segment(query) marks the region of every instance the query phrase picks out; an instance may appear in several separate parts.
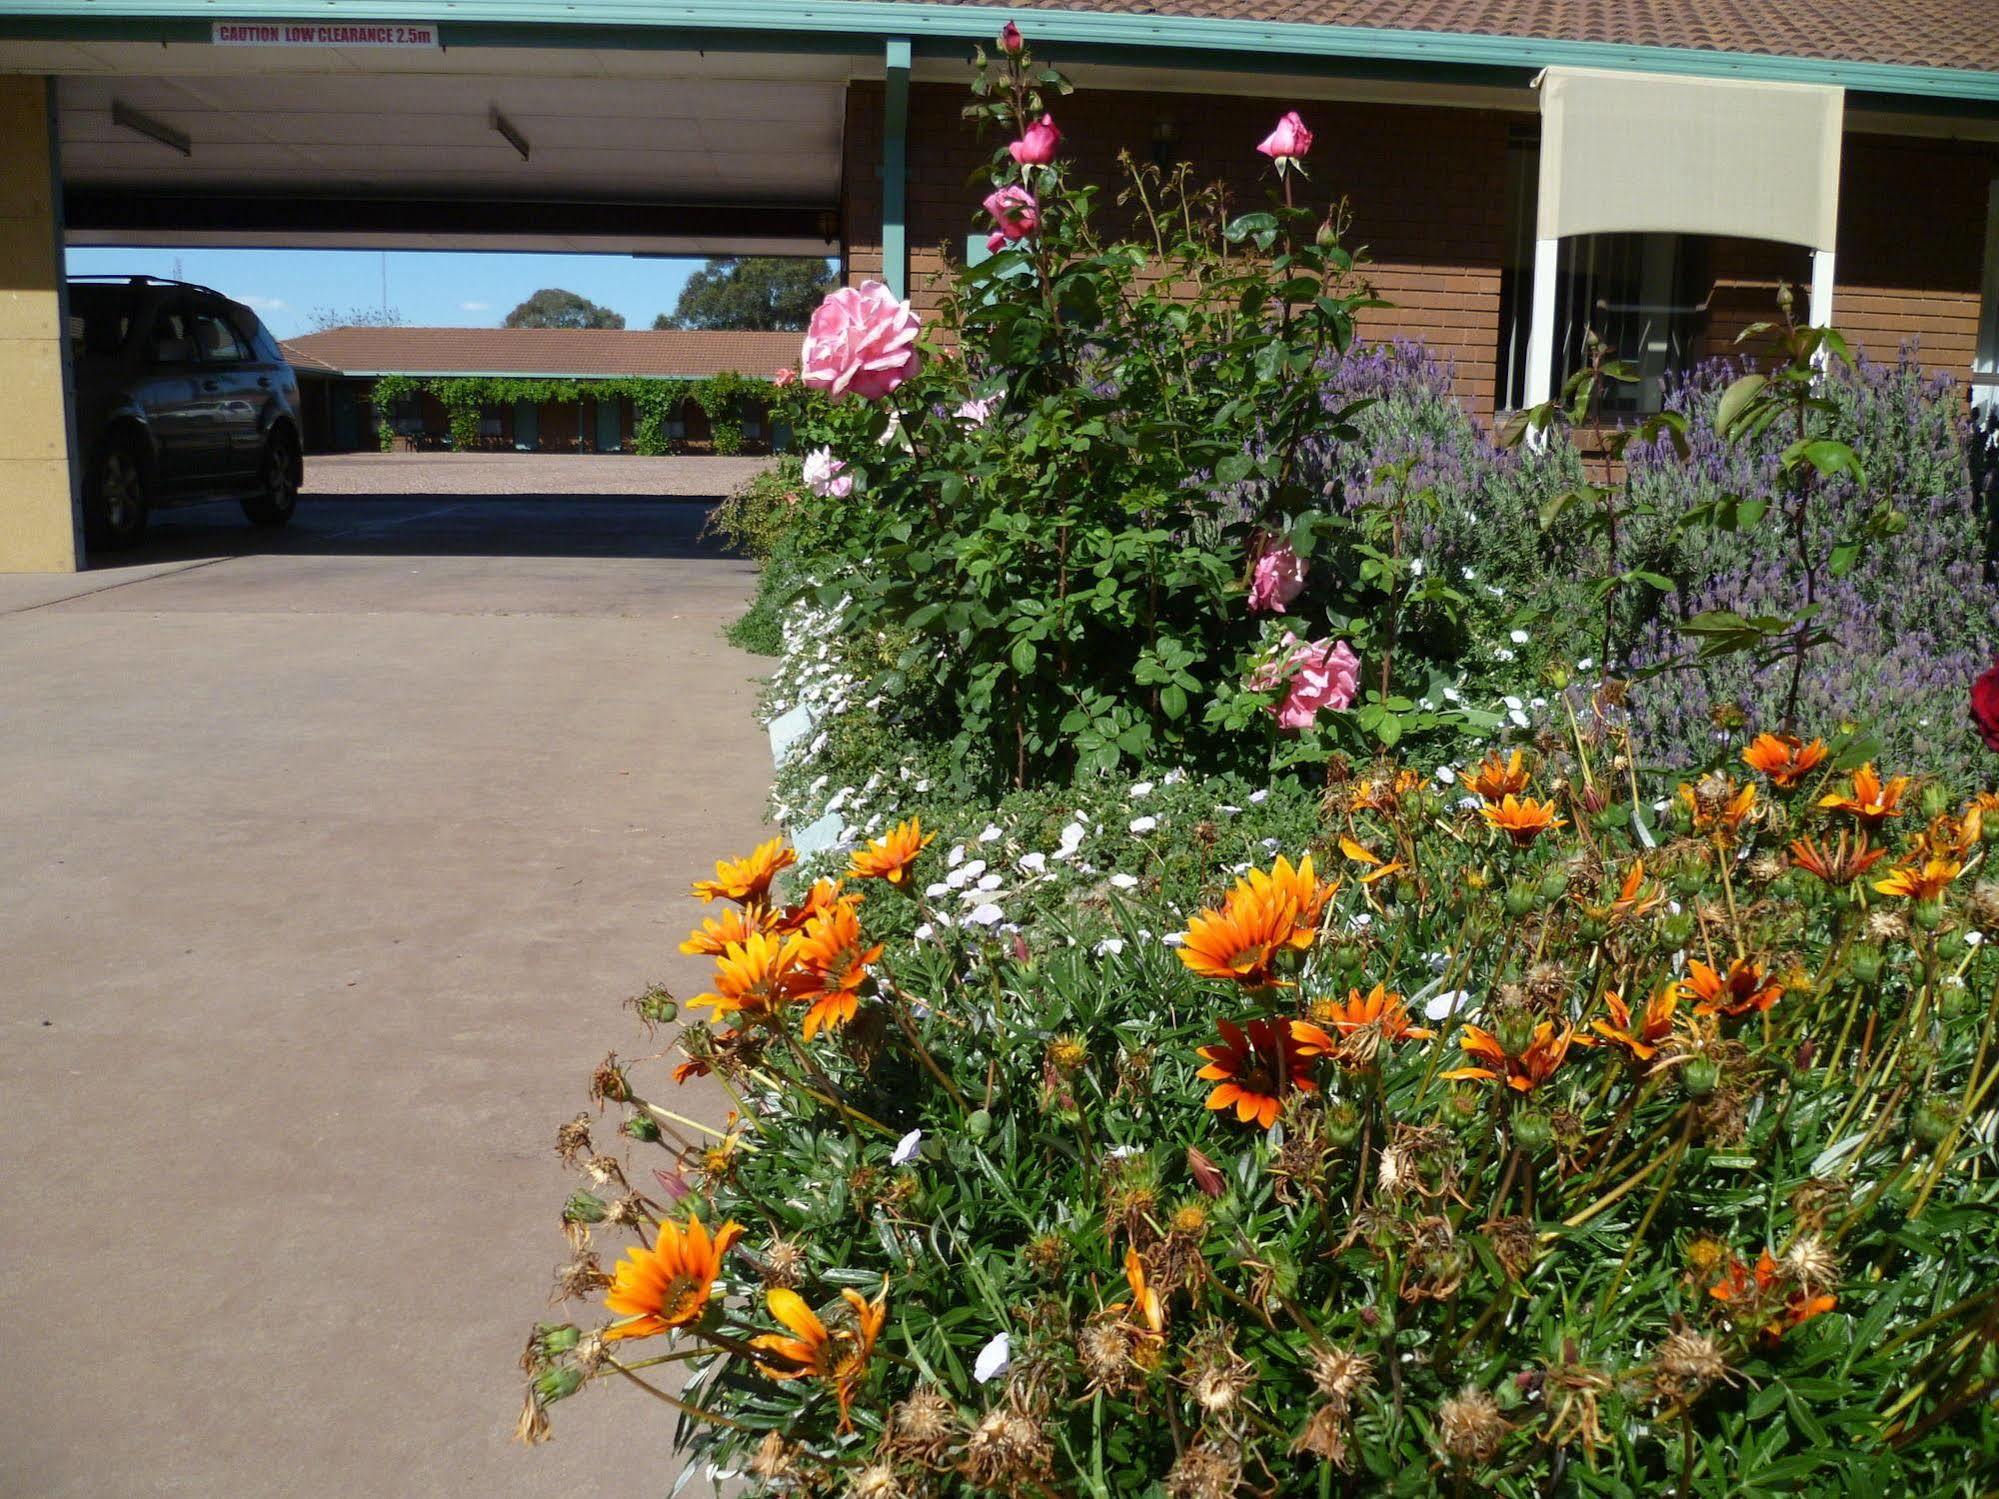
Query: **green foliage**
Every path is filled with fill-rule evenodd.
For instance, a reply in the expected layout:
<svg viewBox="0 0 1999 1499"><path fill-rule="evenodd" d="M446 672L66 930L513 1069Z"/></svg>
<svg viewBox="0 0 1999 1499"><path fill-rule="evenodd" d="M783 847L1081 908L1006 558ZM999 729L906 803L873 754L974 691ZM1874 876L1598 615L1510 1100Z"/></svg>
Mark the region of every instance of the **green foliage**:
<svg viewBox="0 0 1999 1499"><path fill-rule="evenodd" d="M711 258L684 286L673 313L659 313L652 326L656 329L803 331L810 316L825 294L839 284L836 264L822 258L774 257Z"/></svg>
<svg viewBox="0 0 1999 1499"><path fill-rule="evenodd" d="M505 317L503 327L517 328L622 329L626 322L621 314L593 302L574 292L558 288L543 288L515 306Z"/></svg>
<svg viewBox="0 0 1999 1499"><path fill-rule="evenodd" d="M397 375L377 377L370 394L386 451L393 437L386 418L396 399L429 392L446 407L453 446L462 450L476 445L480 410L491 407L631 400L634 409L633 452L649 457L672 452L674 443L665 428L690 399L710 414L715 453L739 453L744 447L741 421L748 412L766 407L772 391L769 380L726 371L701 379L635 376L583 380L516 377L416 377Z"/></svg>

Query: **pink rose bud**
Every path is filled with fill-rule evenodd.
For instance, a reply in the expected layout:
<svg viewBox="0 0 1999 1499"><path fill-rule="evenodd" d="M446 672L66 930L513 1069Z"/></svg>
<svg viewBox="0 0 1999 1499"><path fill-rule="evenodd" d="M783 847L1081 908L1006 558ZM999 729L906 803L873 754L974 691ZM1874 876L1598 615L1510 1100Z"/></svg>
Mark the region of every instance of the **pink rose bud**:
<svg viewBox="0 0 1999 1499"><path fill-rule="evenodd" d="M1016 24L1010 20L1004 24L999 36L997 45L1007 55L1016 55L1023 49L1024 43L1022 34Z"/></svg>
<svg viewBox="0 0 1999 1499"><path fill-rule="evenodd" d="M1266 538L1252 570L1248 602L1250 610L1257 613L1284 613L1288 604L1302 591L1306 580L1307 565L1286 542Z"/></svg>
<svg viewBox="0 0 1999 1499"><path fill-rule="evenodd" d="M1257 147L1261 153L1279 162L1291 162L1302 158L1309 153L1315 137L1295 110L1286 112L1273 130Z"/></svg>
<svg viewBox="0 0 1999 1499"><path fill-rule="evenodd" d="M1062 136L1051 115L1046 113L1024 131L1022 137L1009 145L1009 152L1015 162L1024 165L1048 165L1054 161Z"/></svg>
<svg viewBox="0 0 1999 1499"><path fill-rule="evenodd" d="M997 230L988 235L986 246L989 253L997 253L1004 248L1007 243L1006 236Z"/></svg>
<svg viewBox="0 0 1999 1499"><path fill-rule="evenodd" d="M898 299L882 283L870 281L857 288L842 288L830 294L813 313L802 345L800 378L808 388L825 391L836 400L850 393L871 400L884 397L918 372L921 360L915 345L921 322L907 300Z"/></svg>
<svg viewBox="0 0 1999 1499"><path fill-rule="evenodd" d="M775 374L773 382L777 388L785 388L795 383L798 377L795 369L789 367L779 368Z"/></svg>
<svg viewBox="0 0 1999 1499"><path fill-rule="evenodd" d="M994 218L998 232L1005 240L1013 241L1035 233L1039 226L1038 202L1033 195L1020 186L1010 184L998 189L983 200L983 207Z"/></svg>

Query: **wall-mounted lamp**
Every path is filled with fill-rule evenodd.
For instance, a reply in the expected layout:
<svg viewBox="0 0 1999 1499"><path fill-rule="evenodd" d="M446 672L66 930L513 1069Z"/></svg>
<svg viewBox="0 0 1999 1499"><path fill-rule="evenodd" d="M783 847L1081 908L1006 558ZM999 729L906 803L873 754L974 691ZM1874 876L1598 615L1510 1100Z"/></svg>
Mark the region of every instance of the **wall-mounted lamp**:
<svg viewBox="0 0 1999 1499"><path fill-rule="evenodd" d="M112 106L112 119L115 126L129 130L170 148L185 156L191 156L191 139L188 135L169 126L114 99Z"/></svg>

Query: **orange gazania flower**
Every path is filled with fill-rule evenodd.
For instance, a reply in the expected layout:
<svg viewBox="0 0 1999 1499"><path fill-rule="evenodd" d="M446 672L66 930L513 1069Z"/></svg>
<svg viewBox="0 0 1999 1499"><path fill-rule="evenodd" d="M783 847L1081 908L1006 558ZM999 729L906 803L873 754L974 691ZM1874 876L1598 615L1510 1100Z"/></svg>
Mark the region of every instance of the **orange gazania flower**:
<svg viewBox="0 0 1999 1499"><path fill-rule="evenodd" d="M1130 1310L1143 1325L1143 1330L1152 1335L1162 1335L1164 1327L1164 1308L1157 1290L1149 1284L1144 1261L1135 1248L1128 1247L1124 1262L1125 1274L1132 1298L1130 1302L1115 1303L1105 1309L1108 1314L1121 1315Z"/></svg>
<svg viewBox="0 0 1999 1499"><path fill-rule="evenodd" d="M1775 787L1786 790L1793 789L1826 758L1828 751L1822 740L1815 739L1808 744L1793 736L1766 732L1760 734L1743 751L1741 757L1745 764L1766 776Z"/></svg>
<svg viewBox="0 0 1999 1499"><path fill-rule="evenodd" d="M1722 1277L1709 1291L1710 1296L1725 1303L1736 1304L1766 1297L1779 1280L1776 1261L1766 1248L1760 1254L1752 1276L1733 1255ZM1779 1317L1764 1326L1762 1336L1766 1342L1775 1343L1789 1330L1837 1307L1837 1298L1829 1294L1812 1295L1800 1286L1785 1297Z"/></svg>
<svg viewBox="0 0 1999 1499"><path fill-rule="evenodd" d="M1309 947L1315 938L1324 908L1339 888L1338 881L1322 882L1317 879L1310 854L1305 854L1295 869L1285 857L1280 855L1269 873L1252 868L1235 886L1229 896L1230 902L1256 900L1272 906L1288 900L1293 908L1293 929L1286 943L1298 951Z"/></svg>
<svg viewBox="0 0 1999 1499"><path fill-rule="evenodd" d="M1657 884L1647 885L1643 858L1634 860L1622 879L1618 895L1605 905L1584 904L1585 914L1611 925L1647 914L1664 902L1664 893Z"/></svg>
<svg viewBox="0 0 1999 1499"><path fill-rule="evenodd" d="M723 897L745 905L763 902L776 875L796 862L796 852L782 844L782 839L773 839L761 845L742 860L716 862L716 879L695 881L691 891L706 903Z"/></svg>
<svg viewBox="0 0 1999 1499"><path fill-rule="evenodd" d="M1400 872L1404 867L1399 860L1384 860L1349 836L1343 835L1338 840L1340 849L1347 858L1368 868L1367 873L1359 877L1359 882L1364 888Z"/></svg>
<svg viewBox="0 0 1999 1499"><path fill-rule="evenodd" d="M689 1007L713 1007L715 1020L738 1011L757 1019L771 1019L794 997L797 980L795 943L760 931L739 944L731 944L716 961L715 990L688 1000Z"/></svg>
<svg viewBox="0 0 1999 1499"><path fill-rule="evenodd" d="M1901 814L1900 800L1911 782L1911 777L1899 776L1883 782L1870 761L1852 775L1850 791L1845 795L1830 793L1820 799L1819 806L1848 813L1869 827L1877 826L1886 819Z"/></svg>
<svg viewBox="0 0 1999 1499"><path fill-rule="evenodd" d="M1756 790L1753 782L1746 782L1737 787L1732 780L1718 774L1703 782L1704 786L1711 782L1724 788L1712 810L1705 809L1700 791L1693 785L1683 783L1679 789L1679 798L1686 806L1696 831L1710 831L1736 835L1755 809Z"/></svg>
<svg viewBox="0 0 1999 1499"><path fill-rule="evenodd" d="M1606 991L1604 998L1610 1017L1592 1021L1592 1029L1612 1043L1622 1047L1639 1061L1648 1061L1656 1054L1658 1047L1670 1034L1679 996L1676 985L1666 984L1659 989L1648 1003L1635 1029L1630 1012L1621 995L1615 990Z"/></svg>
<svg viewBox="0 0 1999 1499"><path fill-rule="evenodd" d="M1177 951L1183 964L1200 976L1261 988L1278 982L1273 968L1280 955L1293 947L1299 924L1296 902L1269 887L1257 893L1240 886L1227 897L1219 910L1204 910L1192 916Z"/></svg>
<svg viewBox="0 0 1999 1499"><path fill-rule="evenodd" d="M1506 796L1516 796L1526 791L1530 777L1523 764L1522 752L1515 748L1506 762L1502 763L1496 752L1487 755L1467 783L1473 792L1488 804L1499 804Z"/></svg>
<svg viewBox="0 0 1999 1499"><path fill-rule="evenodd" d="M792 997L809 1005L802 1023L802 1037L809 1042L821 1028L837 1028L852 1020L857 1010L859 989L867 979L866 968L881 956L883 945L866 946L856 911L851 904L837 903L824 915L814 919L793 943L793 957L798 970Z"/></svg>
<svg viewBox="0 0 1999 1499"><path fill-rule="evenodd" d="M1490 825L1505 832L1516 847L1528 847L1541 833L1567 826L1566 821L1556 815L1553 803L1508 794L1496 805L1487 805L1479 809L1482 816Z"/></svg>
<svg viewBox="0 0 1999 1499"><path fill-rule="evenodd" d="M1916 838L1908 856L1908 862L1925 857L1964 860L1982 841L1984 809L1975 801L1967 805L1961 817L1945 814L1937 817Z"/></svg>
<svg viewBox="0 0 1999 1499"><path fill-rule="evenodd" d="M856 892L843 892L841 879L822 878L815 881L801 901L784 908L771 917L770 930L789 935L802 931L812 920L843 904L858 909L863 898Z"/></svg>
<svg viewBox="0 0 1999 1499"><path fill-rule="evenodd" d="M1782 994L1784 986L1781 980L1767 976L1759 963L1732 958L1725 974L1698 960L1689 959L1688 978L1677 985L1678 997L1693 1000L1696 1014L1738 1017L1751 1011L1766 1012Z"/></svg>
<svg viewBox="0 0 1999 1499"><path fill-rule="evenodd" d="M1562 1064L1572 1044L1579 1044L1572 1026L1565 1025L1558 1033L1552 1021L1543 1021L1536 1027L1530 1044L1520 1056L1509 1056L1494 1035L1474 1025L1466 1025L1460 1043L1462 1050L1486 1064L1447 1071L1441 1074L1445 1079L1503 1081L1506 1087L1525 1094L1547 1081Z"/></svg>
<svg viewBox="0 0 1999 1499"><path fill-rule="evenodd" d="M1368 1028L1376 1029L1383 1040L1428 1039L1436 1034L1431 1029L1412 1025L1403 997L1377 982L1365 996L1358 988L1350 989L1347 1001L1328 1003L1319 1017L1343 1036ZM1293 1021L1290 1026L1292 1038L1306 1057L1337 1053L1340 1044L1319 1025L1308 1021Z"/></svg>
<svg viewBox="0 0 1999 1499"><path fill-rule="evenodd" d="M924 836L918 818L912 818L890 829L887 833L850 856L849 874L857 878L880 878L898 887L908 878L911 867L920 853L936 837L935 832Z"/></svg>
<svg viewBox="0 0 1999 1499"><path fill-rule="evenodd" d="M1835 846L1829 851L1811 838L1796 839L1789 845L1795 864L1829 884L1842 886L1852 882L1885 856L1886 849L1870 849L1865 831L1861 831L1850 852L1847 832L1841 832Z"/></svg>
<svg viewBox="0 0 1999 1499"><path fill-rule="evenodd" d="M697 955L720 956L729 946L744 943L752 934L777 930L777 917L769 908L759 905L727 907L718 919L708 918L680 944L680 952Z"/></svg>
<svg viewBox="0 0 1999 1499"><path fill-rule="evenodd" d="M1240 1123L1254 1122L1266 1130L1276 1121L1284 1097L1291 1091L1316 1092L1310 1065L1283 1022L1258 1018L1241 1027L1227 1020L1218 1021L1222 1042L1198 1048L1198 1054L1207 1064L1196 1073L1199 1078L1217 1083L1206 1101L1206 1108L1219 1111L1233 1106Z"/></svg>
<svg viewBox="0 0 1999 1499"><path fill-rule="evenodd" d="M605 1307L627 1319L605 1329L606 1340L653 1336L695 1321L706 1305L724 1257L745 1231L738 1222L726 1222L711 1239L696 1213L690 1212L686 1226L662 1220L654 1245L628 1247L625 1259L616 1266L613 1282L606 1294Z"/></svg>
<svg viewBox="0 0 1999 1499"><path fill-rule="evenodd" d="M1963 865L1954 860L1933 857L1924 862L1919 868L1912 864L1894 868L1883 878L1873 883L1873 888L1882 894L1920 902L1936 900L1963 871Z"/></svg>
<svg viewBox="0 0 1999 1499"><path fill-rule="evenodd" d="M853 1310L855 1327L829 1330L800 1295L783 1287L766 1292L769 1312L794 1335L766 1334L750 1339L750 1347L774 1353L780 1362L759 1362L760 1369L771 1379L788 1380L807 1376L816 1377L832 1387L839 1403L841 1431L851 1430L850 1407L886 1318L886 1277L881 1291L872 1302L850 1287L840 1294Z"/></svg>

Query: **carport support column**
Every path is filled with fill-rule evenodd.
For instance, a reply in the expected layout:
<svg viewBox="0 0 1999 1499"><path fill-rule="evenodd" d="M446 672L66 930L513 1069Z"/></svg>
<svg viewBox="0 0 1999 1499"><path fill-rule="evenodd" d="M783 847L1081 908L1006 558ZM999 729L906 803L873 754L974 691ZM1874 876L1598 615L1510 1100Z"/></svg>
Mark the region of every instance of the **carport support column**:
<svg viewBox="0 0 1999 1499"><path fill-rule="evenodd" d="M55 157L54 81L37 76L0 76L0 157L8 166L0 175L0 384L9 408L0 426L0 571L71 573L80 565L76 457L70 432L67 310L61 243L60 180Z"/></svg>
<svg viewBox="0 0 1999 1499"><path fill-rule="evenodd" d="M1531 408L1547 402L1553 394L1556 299L1560 240L1553 238L1536 240L1530 296L1530 320L1522 407ZM1537 449L1546 441L1544 433L1530 435L1530 441Z"/></svg>
<svg viewBox="0 0 1999 1499"><path fill-rule="evenodd" d="M891 38L886 41L882 179L882 250L884 283L897 298L908 297L907 194L907 130L911 45L908 38Z"/></svg>

